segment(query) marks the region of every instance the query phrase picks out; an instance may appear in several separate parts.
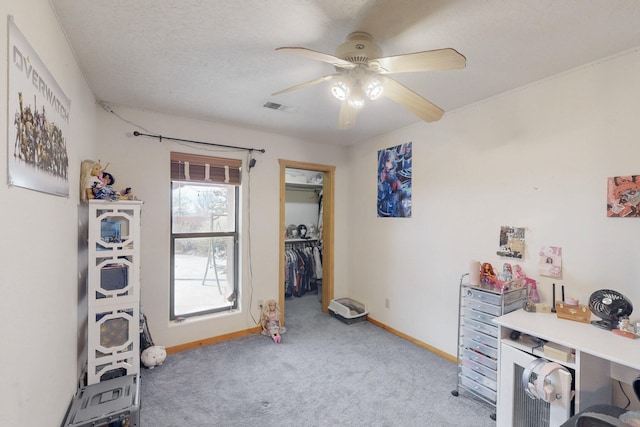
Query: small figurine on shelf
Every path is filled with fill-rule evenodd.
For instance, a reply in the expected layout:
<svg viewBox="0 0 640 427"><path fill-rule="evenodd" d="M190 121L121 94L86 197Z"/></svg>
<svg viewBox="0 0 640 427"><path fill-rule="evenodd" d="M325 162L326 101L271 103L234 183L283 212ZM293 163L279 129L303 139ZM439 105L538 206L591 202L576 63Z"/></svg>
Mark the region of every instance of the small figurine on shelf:
<svg viewBox="0 0 640 427"><path fill-rule="evenodd" d="M481 265L480 280L481 284L493 286L497 282L497 278L492 266L490 263L484 263Z"/></svg>
<svg viewBox="0 0 640 427"><path fill-rule="evenodd" d="M502 281L507 282L513 280L513 278L512 267L510 263L504 263L503 265L502 278L501 276Z"/></svg>
<svg viewBox="0 0 640 427"><path fill-rule="evenodd" d="M263 308L261 323L262 329L261 334L272 338L276 344L281 342L281 334L285 332L286 328L280 324L281 313L277 303L275 300L267 300Z"/></svg>
<svg viewBox="0 0 640 427"><path fill-rule="evenodd" d="M513 266L513 275L514 279L522 279L526 278L526 276L522 270L521 266L518 264L517 264Z"/></svg>

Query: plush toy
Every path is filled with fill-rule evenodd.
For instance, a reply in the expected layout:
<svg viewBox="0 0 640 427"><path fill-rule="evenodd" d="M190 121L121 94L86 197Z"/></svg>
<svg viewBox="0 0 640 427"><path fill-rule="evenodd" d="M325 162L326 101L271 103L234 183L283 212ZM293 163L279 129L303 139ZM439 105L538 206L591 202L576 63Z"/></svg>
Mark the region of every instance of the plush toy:
<svg viewBox="0 0 640 427"><path fill-rule="evenodd" d="M81 164L80 189L80 195L81 201L86 202L88 198L93 198L93 192L92 190L94 186L101 184L99 176L101 177L103 169L99 163L92 160L84 160Z"/></svg>
<svg viewBox="0 0 640 427"><path fill-rule="evenodd" d="M109 164L103 167L100 163L100 161L84 160L81 165L80 192L81 201L85 202L89 199L100 199L113 201L121 199L132 200L138 200L133 194L130 187L128 187L120 192L115 191L112 186L115 182L115 177L106 171Z"/></svg>
<svg viewBox="0 0 640 427"><path fill-rule="evenodd" d="M144 366L150 369L152 369L156 366L162 365L167 356L166 352L165 347L161 346L151 346L142 351L140 358Z"/></svg>

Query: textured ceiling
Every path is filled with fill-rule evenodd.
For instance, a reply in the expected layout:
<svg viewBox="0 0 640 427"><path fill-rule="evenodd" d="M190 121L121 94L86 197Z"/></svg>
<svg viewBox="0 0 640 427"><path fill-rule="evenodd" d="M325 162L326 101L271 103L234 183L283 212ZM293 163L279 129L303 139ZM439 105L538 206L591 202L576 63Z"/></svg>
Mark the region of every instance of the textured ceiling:
<svg viewBox="0 0 640 427"><path fill-rule="evenodd" d="M350 130L337 130L339 102L330 95L328 83L318 84L274 97L271 93L336 71L331 65L274 50L282 46L301 46L333 55L348 34L357 30L369 32L387 56L452 47L467 57L467 68L460 70L394 74L394 78L448 112L585 64L640 46L640 0L259 0L50 0L68 37L81 68L97 99L113 107L124 106L266 130L296 137L346 144L364 140L416 122L420 119L387 98L367 103ZM273 110L262 106L269 100L289 108Z"/></svg>

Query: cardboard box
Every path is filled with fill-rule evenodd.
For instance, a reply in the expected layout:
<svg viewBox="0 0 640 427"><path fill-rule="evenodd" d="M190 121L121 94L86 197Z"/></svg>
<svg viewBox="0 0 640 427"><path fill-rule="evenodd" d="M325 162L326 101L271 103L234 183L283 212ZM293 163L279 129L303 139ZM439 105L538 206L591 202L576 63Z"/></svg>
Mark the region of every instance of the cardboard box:
<svg viewBox="0 0 640 427"><path fill-rule="evenodd" d="M544 355L547 357L552 358L559 361L566 362L571 361L573 350L556 343L548 342L544 346Z"/></svg>

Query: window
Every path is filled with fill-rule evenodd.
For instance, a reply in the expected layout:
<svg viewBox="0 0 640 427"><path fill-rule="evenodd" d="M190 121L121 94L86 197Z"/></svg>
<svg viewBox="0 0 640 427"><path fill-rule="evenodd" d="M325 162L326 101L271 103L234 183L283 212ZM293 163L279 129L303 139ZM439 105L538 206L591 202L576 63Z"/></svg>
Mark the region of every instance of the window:
<svg viewBox="0 0 640 427"><path fill-rule="evenodd" d="M239 286L238 282L239 238L238 234L239 202L239 189L241 173L241 161L237 160L178 153L171 153L171 189L172 195L170 320L236 309L238 305Z"/></svg>

